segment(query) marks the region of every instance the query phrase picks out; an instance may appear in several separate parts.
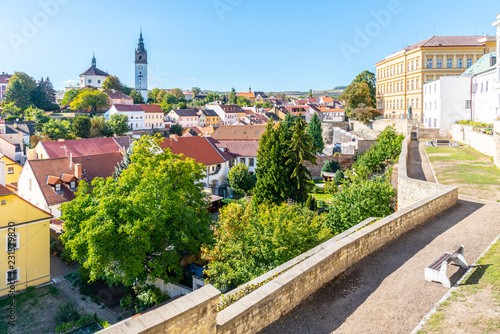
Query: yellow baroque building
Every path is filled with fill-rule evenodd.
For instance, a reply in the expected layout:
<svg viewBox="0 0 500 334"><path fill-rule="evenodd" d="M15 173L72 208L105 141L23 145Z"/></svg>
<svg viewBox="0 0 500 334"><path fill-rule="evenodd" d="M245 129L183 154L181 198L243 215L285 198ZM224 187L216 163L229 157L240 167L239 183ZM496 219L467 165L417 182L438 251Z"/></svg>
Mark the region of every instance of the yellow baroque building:
<svg viewBox="0 0 500 334"><path fill-rule="evenodd" d="M375 64L376 68L377 108L386 118L407 118L408 108L412 106L412 118L422 121L423 84L437 79L443 76L456 76L460 75L486 53L494 52L496 48L496 36L436 36L408 47L387 57L383 60Z"/></svg>
<svg viewBox="0 0 500 334"><path fill-rule="evenodd" d="M52 215L34 206L21 198L4 185L0 184L0 255L0 269L1 273L0 280L0 296L4 296L14 292L18 292L30 286L36 286L50 281L50 222Z"/></svg>

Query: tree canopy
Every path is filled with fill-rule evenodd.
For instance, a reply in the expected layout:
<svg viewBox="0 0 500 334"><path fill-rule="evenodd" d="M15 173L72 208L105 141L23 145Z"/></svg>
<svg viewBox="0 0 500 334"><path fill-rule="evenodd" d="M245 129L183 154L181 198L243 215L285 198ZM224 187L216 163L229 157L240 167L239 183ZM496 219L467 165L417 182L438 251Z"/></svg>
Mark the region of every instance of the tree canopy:
<svg viewBox="0 0 500 334"><path fill-rule="evenodd" d="M229 186L235 191L239 192L243 192L246 197L246 193L254 187L254 180L248 169L247 164L240 163L235 166L229 171L228 176Z"/></svg>
<svg viewBox="0 0 500 334"><path fill-rule="evenodd" d="M108 283L122 283L127 286L137 282L143 283L148 279L160 278L166 281L177 281L182 274L180 260L186 253L199 254L202 244L210 244L212 234L210 228L211 219L207 211L208 203L207 195L203 192L199 181L204 175L205 167L192 159L174 155L170 150L162 151L159 145L161 139L145 136L141 140L135 143L130 165L121 174L118 178L111 177L94 179L91 186L84 181L80 181L75 200L62 204L62 216L65 232L60 238L71 253L72 258L79 261L88 272L92 281L101 278L106 279Z"/></svg>
<svg viewBox="0 0 500 334"><path fill-rule="evenodd" d="M52 119L45 123L42 128L42 132L46 134L51 140L65 139L68 134L69 133L71 128L71 124L69 121L65 120L56 120Z"/></svg>
<svg viewBox="0 0 500 334"><path fill-rule="evenodd" d="M324 227L321 217L307 208L297 205L263 205L257 206L250 203L244 204L233 203L223 209L214 229L215 245L203 247L203 258L210 261L205 272L208 277L207 281L219 289L234 288L251 280L303 253L332 237L330 230Z"/></svg>
<svg viewBox="0 0 500 334"><path fill-rule="evenodd" d="M73 133L76 137L85 138L89 138L91 135L91 120L89 117L85 116L76 116L73 121L72 127Z"/></svg>
<svg viewBox="0 0 500 334"><path fill-rule="evenodd" d="M346 105L346 114L349 117L354 117L354 109L358 108L358 106L363 105L374 108L376 107L376 88L375 84L376 80L375 75L371 72L365 70L356 77L349 86L345 89L343 93L338 99L345 101Z"/></svg>
<svg viewBox="0 0 500 334"><path fill-rule="evenodd" d="M132 98L134 102L134 104L144 104L145 102L143 97L139 92L134 89L133 89L129 95Z"/></svg>
<svg viewBox="0 0 500 334"><path fill-rule="evenodd" d="M117 113L112 115L107 123L107 124L111 132L119 136L122 135L127 132L131 130L128 124L128 119L127 115Z"/></svg>
<svg viewBox="0 0 500 334"><path fill-rule="evenodd" d="M80 92L74 99L70 104L71 108L74 109L82 110L95 111L103 108L108 105L108 96L104 93L98 90L87 89Z"/></svg>
<svg viewBox="0 0 500 334"><path fill-rule="evenodd" d="M15 74L9 79L9 83L7 87L5 98L6 101L15 103L17 107L23 111L33 104L32 100L33 94L37 86L35 79L25 73L21 72L15 72Z"/></svg>
<svg viewBox="0 0 500 334"><path fill-rule="evenodd" d="M103 83L102 88L104 90L113 90L120 91L122 88L122 84L119 78L115 76L108 76Z"/></svg>

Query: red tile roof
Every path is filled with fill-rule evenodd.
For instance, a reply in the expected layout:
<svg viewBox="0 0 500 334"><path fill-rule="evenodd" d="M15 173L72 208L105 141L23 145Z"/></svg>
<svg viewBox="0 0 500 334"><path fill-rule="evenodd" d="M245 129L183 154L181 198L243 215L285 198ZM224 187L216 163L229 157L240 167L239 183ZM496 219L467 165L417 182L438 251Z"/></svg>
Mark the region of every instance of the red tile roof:
<svg viewBox="0 0 500 334"><path fill-rule="evenodd" d="M0 184L0 196L11 195L9 194L14 194L14 192L13 192L5 186L4 186Z"/></svg>
<svg viewBox="0 0 500 334"><path fill-rule="evenodd" d="M50 158L65 157L69 157L71 153L75 157L90 155L103 154L115 152L120 152L120 147L113 138L88 138L90 139L69 140L45 142L40 142Z"/></svg>
<svg viewBox="0 0 500 334"><path fill-rule="evenodd" d="M266 130L266 125L223 125L216 129L211 135L214 139L219 140L259 140L262 135Z"/></svg>
<svg viewBox="0 0 500 334"><path fill-rule="evenodd" d="M132 100L132 98L124 93L120 91L114 91L114 92L110 90L104 90L103 92L107 94L110 98L115 99L121 99Z"/></svg>
<svg viewBox="0 0 500 334"><path fill-rule="evenodd" d="M226 114L227 113L245 113L245 111L238 105L220 105L220 106Z"/></svg>
<svg viewBox="0 0 500 334"><path fill-rule="evenodd" d="M142 109L140 105L130 105L118 104L114 104L113 107L115 107L116 110L120 112L143 112L144 110Z"/></svg>
<svg viewBox="0 0 500 334"><path fill-rule="evenodd" d="M213 144L208 140L210 138L195 136L197 137L180 137L176 140L169 138L164 139L161 146L164 150L168 148L175 154L182 154L187 157L193 159L197 162L207 166L224 163L229 160L233 160L234 156L222 152Z"/></svg>
<svg viewBox="0 0 500 334"><path fill-rule="evenodd" d="M216 141L215 143L217 147L222 148L227 148L228 152L235 156L252 157L257 157L257 152L259 145L259 141Z"/></svg>
<svg viewBox="0 0 500 334"><path fill-rule="evenodd" d="M164 112L159 105L153 104L140 104L139 106L147 113L159 113L164 114Z"/></svg>
<svg viewBox="0 0 500 334"><path fill-rule="evenodd" d="M13 76L6 74L0 74L0 84L7 84L9 83L9 79Z"/></svg>
<svg viewBox="0 0 500 334"><path fill-rule="evenodd" d="M70 201L75 197L74 193L70 190L68 186L63 184L60 193L56 193L51 185L47 184L48 176L57 179L64 174L69 174L74 175L75 170L70 167L70 159L66 157L59 158L34 160L28 160L27 164L29 164L39 185L43 195L48 205L52 205ZM123 157L121 153L107 153L109 154L93 155L89 156L73 157L73 164L82 164L82 179L90 183L95 177L108 177L112 175L117 164L122 161Z"/></svg>

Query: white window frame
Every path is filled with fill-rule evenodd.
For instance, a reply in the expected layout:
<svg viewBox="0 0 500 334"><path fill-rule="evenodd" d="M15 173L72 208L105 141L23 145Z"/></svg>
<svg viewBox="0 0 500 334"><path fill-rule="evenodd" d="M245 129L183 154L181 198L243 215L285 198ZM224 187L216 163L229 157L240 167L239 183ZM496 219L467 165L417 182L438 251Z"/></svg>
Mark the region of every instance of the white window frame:
<svg viewBox="0 0 500 334"><path fill-rule="evenodd" d="M57 191L61 191L62 187L61 189L61 185L62 184L58 183L54 185L56 193Z"/></svg>
<svg viewBox="0 0 500 334"><path fill-rule="evenodd" d="M8 167L7 170L7 174L10 174L8 175L13 174L14 174L14 167Z"/></svg>
<svg viewBox="0 0 500 334"><path fill-rule="evenodd" d="M14 250L14 251L19 250L20 246L20 238L19 233L15 233L16 237L16 246ZM9 247L8 249L9 241L9 236L7 233L6 238L6 244L5 242L6 248L6 252L9 253Z"/></svg>
<svg viewBox="0 0 500 334"><path fill-rule="evenodd" d="M462 68L463 66L463 58L458 58L457 61L457 68Z"/></svg>
<svg viewBox="0 0 500 334"><path fill-rule="evenodd" d="M5 280L6 278L6 286L20 282L20 269L19 267L11 270L7 270L6 273ZM9 272L14 272L12 271L16 272L16 280L13 282L9 282L8 277L9 279Z"/></svg>

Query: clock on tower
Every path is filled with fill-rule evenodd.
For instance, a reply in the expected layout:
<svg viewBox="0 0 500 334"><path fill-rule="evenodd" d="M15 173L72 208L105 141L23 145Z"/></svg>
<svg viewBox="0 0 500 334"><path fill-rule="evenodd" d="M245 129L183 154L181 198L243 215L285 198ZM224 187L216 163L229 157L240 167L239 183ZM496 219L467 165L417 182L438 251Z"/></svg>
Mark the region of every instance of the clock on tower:
<svg viewBox="0 0 500 334"><path fill-rule="evenodd" d="M141 29L138 47L135 52L135 88L143 97L145 102L147 102L148 89L147 86L148 82L147 69L148 62L147 61L147 52L145 48L142 33L142 29Z"/></svg>

